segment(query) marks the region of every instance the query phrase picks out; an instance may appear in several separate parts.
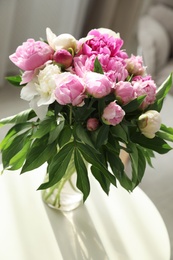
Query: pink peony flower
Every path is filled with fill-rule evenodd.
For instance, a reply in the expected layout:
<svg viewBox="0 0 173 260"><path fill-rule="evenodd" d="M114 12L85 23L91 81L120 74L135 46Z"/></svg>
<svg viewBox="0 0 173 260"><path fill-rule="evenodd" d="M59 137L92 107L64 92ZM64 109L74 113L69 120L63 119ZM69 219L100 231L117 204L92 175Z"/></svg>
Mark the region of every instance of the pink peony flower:
<svg viewBox="0 0 173 260"><path fill-rule="evenodd" d="M147 95L146 96L142 104L141 105L141 109L143 110L155 101L156 97L156 90L157 88L155 82L147 77L146 78L140 79L137 81L132 81L132 84L137 98L138 97L143 95Z"/></svg>
<svg viewBox="0 0 173 260"><path fill-rule="evenodd" d="M90 131L94 131L98 128L99 124L99 120L96 118L89 118L87 121L87 129Z"/></svg>
<svg viewBox="0 0 173 260"><path fill-rule="evenodd" d="M143 66L143 60L141 56L137 56L131 55L131 57L127 59L126 60L126 68L131 76L132 73L135 76L140 75L144 75L146 72L146 67Z"/></svg>
<svg viewBox="0 0 173 260"><path fill-rule="evenodd" d="M128 103L135 98L135 92L133 87L130 82L125 81L121 81L117 83L115 87L115 95L119 102L124 105Z"/></svg>
<svg viewBox="0 0 173 260"><path fill-rule="evenodd" d="M111 91L113 87L113 83L103 74L100 74L95 72L87 72L85 76L84 81L86 85L86 93L96 98L101 98L109 94L110 94Z"/></svg>
<svg viewBox="0 0 173 260"><path fill-rule="evenodd" d="M55 98L58 103L62 105L71 104L74 106L79 106L83 105L83 101L86 96L85 93L85 89L84 84L82 79L75 75L70 73L71 72L64 72L64 73L57 75L56 80L55 78L56 88L54 94L55 94Z"/></svg>
<svg viewBox="0 0 173 260"><path fill-rule="evenodd" d="M126 64L124 60L118 57L109 57L108 53L107 55L99 54L97 57L99 61L106 76L113 82L120 81L120 80L124 81L127 78L128 74L127 70L126 69ZM77 57L74 57L74 63L73 61L74 69L75 73L79 76L83 78L86 73L86 72L93 71L94 69L94 64L96 57L95 55L92 55L88 57L87 55L81 55Z"/></svg>
<svg viewBox="0 0 173 260"><path fill-rule="evenodd" d="M98 59L105 73L111 81L115 82L119 81L123 81L127 78L128 74L127 70L126 69L126 65L125 61L121 58L117 57L109 57L109 55L98 54Z"/></svg>
<svg viewBox="0 0 173 260"><path fill-rule="evenodd" d="M51 47L47 44L43 42L39 41L35 41L34 39L29 39L17 48L15 53L9 56L10 60L17 66L21 69L25 71L31 71L39 67L52 58L53 51Z"/></svg>
<svg viewBox="0 0 173 260"><path fill-rule="evenodd" d="M114 102L109 103L109 105L104 109L102 117L103 122L108 125L112 125L114 126L118 124L123 120L125 113L123 109L117 104L116 105L116 101L112 101Z"/></svg>
<svg viewBox="0 0 173 260"><path fill-rule="evenodd" d="M75 74L79 76L80 77L84 77L84 76L87 72L95 70L94 69L94 62L96 57L94 55L90 57L87 57L87 55L79 55L81 56L74 57L73 62L73 63Z"/></svg>
<svg viewBox="0 0 173 260"><path fill-rule="evenodd" d="M64 49L56 51L53 57L53 58L55 61L57 63L61 65L65 68L66 68L70 67L72 63L73 57L70 53L70 52Z"/></svg>
<svg viewBox="0 0 173 260"><path fill-rule="evenodd" d="M133 77L133 81L141 81L144 82L142 81L152 80L152 79L151 75L147 75L144 77L140 75L135 76Z"/></svg>
<svg viewBox="0 0 173 260"><path fill-rule="evenodd" d="M103 32L103 34L100 30L96 29L93 29L95 30L91 30L88 34L90 36L95 36L91 39L90 39L84 43L82 49L82 53L87 55L88 56L102 54L106 55L107 54L111 57L112 57L116 56L123 44L123 40L120 38L116 38L108 34Z"/></svg>

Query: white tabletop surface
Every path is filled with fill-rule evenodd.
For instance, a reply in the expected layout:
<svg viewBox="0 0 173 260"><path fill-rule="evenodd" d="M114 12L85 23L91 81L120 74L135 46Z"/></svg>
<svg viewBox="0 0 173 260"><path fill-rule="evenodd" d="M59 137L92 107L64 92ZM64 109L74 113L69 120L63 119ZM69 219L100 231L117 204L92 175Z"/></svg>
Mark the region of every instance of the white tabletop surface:
<svg viewBox="0 0 173 260"><path fill-rule="evenodd" d="M6 172L0 176L0 260L7 260L72 260L170 260L170 244L168 234L164 223L159 213L156 208L146 195L137 187L131 195L120 187L117 189L112 187L109 197L106 196L96 181L91 178L91 193L85 204L72 212L64 213L54 210L48 207L42 202L40 191L36 191L37 187L41 184L44 176L44 167L19 176L19 172Z"/></svg>

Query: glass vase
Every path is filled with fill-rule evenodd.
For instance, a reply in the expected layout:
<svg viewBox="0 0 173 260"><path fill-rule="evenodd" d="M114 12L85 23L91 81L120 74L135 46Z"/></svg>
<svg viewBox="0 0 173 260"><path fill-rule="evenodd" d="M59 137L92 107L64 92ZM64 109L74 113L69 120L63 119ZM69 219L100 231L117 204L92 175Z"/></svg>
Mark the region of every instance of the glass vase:
<svg viewBox="0 0 173 260"><path fill-rule="evenodd" d="M62 179L54 185L52 187L42 190L42 198L45 203L50 207L58 210L65 211L70 211L75 209L83 203L83 195L81 191L76 187L77 174L76 174L74 165L74 161L72 158L68 166L66 173ZM48 180L48 174L46 174L45 178L45 182L49 181Z"/></svg>

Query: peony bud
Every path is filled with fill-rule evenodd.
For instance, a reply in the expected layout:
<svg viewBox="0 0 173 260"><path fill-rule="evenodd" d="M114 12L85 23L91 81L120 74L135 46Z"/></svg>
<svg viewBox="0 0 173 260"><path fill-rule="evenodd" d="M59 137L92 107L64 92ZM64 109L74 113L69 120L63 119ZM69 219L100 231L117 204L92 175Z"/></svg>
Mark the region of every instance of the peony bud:
<svg viewBox="0 0 173 260"><path fill-rule="evenodd" d="M138 119L138 124L140 131L141 129L142 134L146 136L146 137L151 139L155 137L155 133L158 131L159 131L161 124L161 118L160 113L154 110L150 110L140 116Z"/></svg>
<svg viewBox="0 0 173 260"><path fill-rule="evenodd" d="M117 104L113 101L114 102L109 103L109 105L104 109L102 117L103 122L108 125L112 125L114 126L120 123L122 120L125 114L124 110Z"/></svg>
<svg viewBox="0 0 173 260"><path fill-rule="evenodd" d="M126 60L126 69L128 70L129 74L131 74L135 76L142 75L142 76L145 75L146 71L146 67L143 64L143 60L141 56L137 56L131 55L131 57L127 59Z"/></svg>
<svg viewBox="0 0 173 260"><path fill-rule="evenodd" d="M71 66L73 58L73 57L70 53L70 52L64 49L60 50L59 50L55 52L54 57L55 62L63 66L65 69Z"/></svg>
<svg viewBox="0 0 173 260"><path fill-rule="evenodd" d="M144 77L136 81L132 81L132 85L134 89L136 97L143 96L141 95L146 95L145 99L144 100L140 106L141 109L143 110L147 108L150 104L153 104L156 98L156 91L157 87L155 83L151 78L147 76L148 77Z"/></svg>
<svg viewBox="0 0 173 260"><path fill-rule="evenodd" d="M62 49L67 49L65 50L72 49L75 53L77 46L77 42L75 38L70 34L62 34L58 36L57 36L52 32L50 28L47 28L46 31L48 44L56 51Z"/></svg>
<svg viewBox="0 0 173 260"><path fill-rule="evenodd" d="M89 118L87 121L87 129L90 131L94 131L98 128L99 124L99 120L96 118Z"/></svg>

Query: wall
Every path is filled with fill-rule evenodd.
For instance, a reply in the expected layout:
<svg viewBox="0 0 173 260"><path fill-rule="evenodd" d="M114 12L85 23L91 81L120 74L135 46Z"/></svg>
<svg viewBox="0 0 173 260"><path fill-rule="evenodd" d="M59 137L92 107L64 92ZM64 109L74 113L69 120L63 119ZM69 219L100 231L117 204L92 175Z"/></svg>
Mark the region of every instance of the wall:
<svg viewBox="0 0 173 260"><path fill-rule="evenodd" d="M1 87L4 81L4 76L7 64L8 57L7 57L9 49L10 42L10 38L12 31L12 25L14 18L14 12L17 0L12 0L9 6L8 0L1 0L0 3L0 36L1 38L0 45L0 87Z"/></svg>

